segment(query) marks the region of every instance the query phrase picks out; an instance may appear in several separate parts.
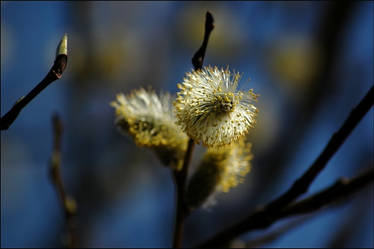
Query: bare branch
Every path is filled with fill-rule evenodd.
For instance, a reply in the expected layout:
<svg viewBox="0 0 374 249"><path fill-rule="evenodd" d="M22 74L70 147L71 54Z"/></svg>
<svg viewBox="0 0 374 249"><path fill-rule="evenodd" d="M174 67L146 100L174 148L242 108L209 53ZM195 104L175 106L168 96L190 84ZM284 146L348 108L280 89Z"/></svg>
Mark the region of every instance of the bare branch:
<svg viewBox="0 0 374 249"><path fill-rule="evenodd" d="M319 210L331 204L340 204L343 202L338 202L347 198L374 180L374 169L372 168L350 180L348 180L343 178L336 181L333 185L309 197L288 206L274 219L274 222L278 221L281 219L297 215L306 214L310 214ZM277 230L259 238L256 238L246 243L246 247L258 247L266 243L268 243L276 239L284 233L310 219L314 215L305 217L307 219L297 220L289 223Z"/></svg>
<svg viewBox="0 0 374 249"><path fill-rule="evenodd" d="M173 243L173 248L179 248L182 246L183 228L184 224L184 220L186 216L186 210L184 197L185 193L186 178L187 178L189 162L191 161L193 148L194 148L194 141L189 138L187 150L186 152L182 169L179 171L174 170L174 176L176 188L176 216L174 232Z"/></svg>
<svg viewBox="0 0 374 249"><path fill-rule="evenodd" d="M351 208L349 208L349 216L345 216L340 219L338 224L336 225L336 229L332 235L324 246L324 247L329 248L342 248L347 247L348 244L352 239L355 234L355 232L362 222L368 217L364 215L368 210L373 211L373 208L368 205L367 195L362 194L360 199L353 204L355 205Z"/></svg>
<svg viewBox="0 0 374 249"><path fill-rule="evenodd" d="M281 219L297 215L310 213L318 210L328 205L336 202L348 197L364 187L374 180L374 170L372 167L371 169L350 180L344 179L339 179L336 183L314 195L294 203L275 213L270 210L260 208L245 220L217 234L207 241L198 246L198 248L213 247L211 246L222 247L224 246L229 242L236 237L246 232L257 229L263 229L268 227L277 221Z"/></svg>
<svg viewBox="0 0 374 249"><path fill-rule="evenodd" d="M317 71L306 80L310 83L305 83L307 95L303 99L297 106L294 114L289 117L294 120L297 119L297 122L292 122L288 124L286 130L282 131L277 141L267 152L273 156L263 158L264 168L263 172L259 172L261 178L261 184L253 189L254 193L260 191L259 199L271 192L271 186L270 182L275 183L281 180L279 177L282 170L282 166L288 164L290 159L298 150L305 137L305 131L309 129L316 114L331 96L330 94L334 89L338 89L339 85L334 78L334 69L336 64L339 63L339 55L341 51L340 41L344 38L344 32L349 24L349 20L355 15L355 11L358 7L358 3L354 1L347 1L342 4L335 2L328 2L323 10L319 24L316 26L314 34L314 41L320 49L320 53L323 57L320 62L321 63ZM266 177L268 169L274 173L274 178L270 178ZM283 145L287 139L287 146Z"/></svg>
<svg viewBox="0 0 374 249"><path fill-rule="evenodd" d="M205 55L207 46L209 40L210 34L214 28L214 20L212 14L208 11L206 14L205 29L203 42L200 48L197 50L192 59L192 63L196 71L197 70L202 68Z"/></svg>
<svg viewBox="0 0 374 249"><path fill-rule="evenodd" d="M366 95L357 106L353 109L348 117L344 123L341 127L330 139L327 145L322 152L314 162L304 174L298 179L294 183L290 189L277 199L268 205L268 209L273 209L278 210L297 198L297 197L306 192L311 184L318 175L325 167L330 159L344 142L345 140L360 121L363 117L370 109L374 102L374 87L373 85Z"/></svg>
<svg viewBox="0 0 374 249"><path fill-rule="evenodd" d="M315 217L315 215L311 215L303 217L292 221L275 230L264 235L263 236L254 238L246 242L245 245L246 248L258 248L268 244L280 238L280 237L288 232L293 229L303 224L308 221L313 217Z"/></svg>
<svg viewBox="0 0 374 249"><path fill-rule="evenodd" d="M61 140L63 129L62 123L58 115L56 114L52 117L54 136L53 151L50 164L50 173L51 179L56 189L60 199L63 210L64 210L68 232L68 244L67 242L69 248L74 248L76 239L75 236L75 229L74 218L76 211L76 203L74 199L66 194L61 175L60 171L61 159Z"/></svg>
<svg viewBox="0 0 374 249"><path fill-rule="evenodd" d="M39 94L50 84L56 80L60 79L67 65L67 34L65 34L61 40L57 48L56 53L56 57L54 63L52 67L42 81L36 86L25 96L20 98L6 114L1 118L0 127L1 130L6 130L10 127L24 107L25 107Z"/></svg>
<svg viewBox="0 0 374 249"><path fill-rule="evenodd" d="M290 205L280 212L279 218L283 218L296 215L314 212L330 204L335 203L353 194L374 180L374 169L372 168L350 180L344 178L337 180L334 184L320 192L302 200Z"/></svg>

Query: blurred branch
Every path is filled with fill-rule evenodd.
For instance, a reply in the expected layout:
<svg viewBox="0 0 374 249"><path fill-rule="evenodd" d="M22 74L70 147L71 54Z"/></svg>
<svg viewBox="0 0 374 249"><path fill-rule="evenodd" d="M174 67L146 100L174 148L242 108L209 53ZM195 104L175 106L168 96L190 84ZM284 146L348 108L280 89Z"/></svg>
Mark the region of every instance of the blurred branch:
<svg viewBox="0 0 374 249"><path fill-rule="evenodd" d="M176 188L176 215L174 232L173 241L173 248L180 248L182 245L183 232L184 220L187 215L187 212L184 199L185 191L186 180L188 173L188 169L191 159L194 146L194 141L190 138L188 142L188 145L183 164L181 171L173 171ZM195 69L196 70L201 69L203 64L204 59L209 38L210 34L214 27L214 20L212 14L208 11L206 14L204 39L201 46L194 55L192 59L192 63Z"/></svg>
<svg viewBox="0 0 374 249"><path fill-rule="evenodd" d="M20 98L13 106L1 119L0 126L1 130L6 130L10 127L24 107L26 106L39 94L50 84L56 80L61 78L64 71L67 65L67 34L65 34L61 40L57 48L56 53L56 57L54 63L52 67L42 81L36 86L25 96Z"/></svg>
<svg viewBox="0 0 374 249"><path fill-rule="evenodd" d="M263 228L264 224L267 224L269 219L279 214L286 206L308 190L309 187L314 180L325 167L327 163L366 113L369 111L374 101L374 87L373 85L364 98L360 102L351 112L347 119L338 131L334 133L327 145L322 152L314 162L302 176L294 182L292 186L283 194L279 197L266 205L258 211L249 216L243 221L217 234L201 245L203 247L214 245L222 245L243 233L258 228Z"/></svg>
<svg viewBox="0 0 374 249"><path fill-rule="evenodd" d="M330 139L326 147L314 162L304 174L300 178L295 181L290 189L285 193L269 205L268 206L269 209L278 209L283 207L295 199L302 194L306 192L311 184L318 175L325 167L330 159L344 142L345 140L367 112L369 111L374 102L374 87L373 85L366 95L360 102L352 111L344 123L341 127Z"/></svg>
<svg viewBox="0 0 374 249"><path fill-rule="evenodd" d="M61 140L63 129L62 123L58 115L56 113L52 119L53 126L54 136L53 150L50 165L50 173L51 179L58 193L63 208L65 213L66 222L68 231L68 248L75 248L75 231L74 216L76 212L76 203L74 199L67 195L64 187L60 171L61 159Z"/></svg>
<svg viewBox="0 0 374 249"><path fill-rule="evenodd" d="M349 216L342 217L342 218L336 226L337 228L333 235L328 241L326 245L327 248L342 248L346 247L350 240L355 236L355 232L361 232L356 228L360 227L359 223L362 223L364 219L367 219L367 216L363 215L368 209L373 210L367 204L367 198L361 198L361 200L355 203L354 207L349 209ZM361 197L366 197L365 195Z"/></svg>
<svg viewBox="0 0 374 249"><path fill-rule="evenodd" d="M348 1L343 3L331 2L326 3L326 8L321 18L321 22L316 26L314 38L315 44L320 50L322 56L319 69L309 80L308 88L302 102L288 104L296 108L295 112L287 122L286 129L281 132L277 142L266 154L262 161L264 166L267 167L260 176L259 186L254 189L253 193L260 192L262 196L266 196L271 190L276 182L282 179L276 177L282 175L283 170L282 166L287 164L294 154L300 149L300 144L304 141L305 135L320 108L327 99L331 99L331 95L338 91L341 86L336 84L338 81L334 79L334 72L337 64L339 64L339 58L342 38L344 39L343 32L347 29L348 25L354 14L358 4L353 1ZM271 170L276 178L271 178L267 177L267 170ZM287 141L287 146L284 146L284 141ZM272 155L271 157L265 156Z"/></svg>
<svg viewBox="0 0 374 249"><path fill-rule="evenodd" d="M295 228L302 224L311 219L315 215L308 215L310 216L303 217L299 219L292 221L277 229L260 237L255 238L246 242L245 244L245 248L258 248L264 245L266 245L280 238L280 237L294 228Z"/></svg>
<svg viewBox="0 0 374 249"><path fill-rule="evenodd" d="M217 234L207 241L198 246L200 248L204 247L221 246L221 247L236 237L246 232L257 229L263 229L268 227L280 219L292 216L314 212L330 204L341 200L350 196L374 180L374 169L371 169L350 180L344 179L339 179L336 183L314 195L294 203L283 209L279 209L278 212L274 212L266 208L260 208L245 220Z"/></svg>
<svg viewBox="0 0 374 249"><path fill-rule="evenodd" d="M278 216L276 221L280 219L295 215L312 213L332 203L341 204L337 202L342 199L346 198L365 186L370 182L374 180L374 170L371 169L350 180L348 180L343 178L336 181L336 183L322 191L310 197L289 206ZM277 230L258 238L256 238L246 243L246 247L252 248L267 244L277 239L286 232L310 219L312 216L308 216L305 218L300 220L296 220L285 225ZM334 242L339 244L342 248L342 236L347 236L352 229L355 229L355 226L349 226L347 225L342 227L339 238L335 239ZM362 212L358 212L365 206L361 206L361 209L358 209L354 216L350 217L350 222L347 224L353 224L360 217Z"/></svg>

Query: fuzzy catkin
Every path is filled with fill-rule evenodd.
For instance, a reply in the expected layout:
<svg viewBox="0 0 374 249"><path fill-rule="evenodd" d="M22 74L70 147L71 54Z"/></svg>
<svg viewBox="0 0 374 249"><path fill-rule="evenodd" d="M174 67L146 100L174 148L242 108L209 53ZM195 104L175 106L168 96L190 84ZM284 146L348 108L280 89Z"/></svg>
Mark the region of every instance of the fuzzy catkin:
<svg viewBox="0 0 374 249"><path fill-rule="evenodd" d="M128 134L133 138L137 146L142 147L147 147L153 150L158 156L163 164L170 166L178 170L181 168L184 154L187 148L188 137L175 123L175 117L172 111L171 96L167 93L163 93L158 96L154 91L141 88L128 95L118 94L116 101L111 102L111 106L115 108L116 114L116 124L123 133Z"/></svg>
<svg viewBox="0 0 374 249"><path fill-rule="evenodd" d="M238 140L247 134L250 129L255 125L257 113L257 109L253 104L257 99L258 96L251 90L245 92L236 90L240 77L239 73L232 73L227 69L219 69L216 67L204 67L203 69L190 72L187 73L182 83L177 85L180 90L174 103L177 123L194 141L198 143L202 142L205 146L220 146L229 144Z"/></svg>

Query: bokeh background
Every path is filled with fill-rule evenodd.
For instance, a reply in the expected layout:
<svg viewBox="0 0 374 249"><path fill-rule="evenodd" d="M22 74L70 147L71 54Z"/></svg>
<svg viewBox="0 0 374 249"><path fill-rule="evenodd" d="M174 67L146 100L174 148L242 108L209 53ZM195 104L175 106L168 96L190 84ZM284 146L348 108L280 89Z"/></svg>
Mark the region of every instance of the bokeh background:
<svg viewBox="0 0 374 249"><path fill-rule="evenodd" d="M61 247L63 242L64 218L57 196L48 176L48 165L53 142L51 119L52 113L59 112L64 124L62 173L67 190L76 198L78 206L77 229L80 247L167 247L171 245L174 220L174 187L169 169L163 167L151 151L137 147L129 138L121 136L114 125L114 110L108 105L118 92L128 93L131 89L150 86L158 91L176 92L176 85L192 67L190 59L202 42L205 14L208 9L214 15L216 27L212 33L206 54L205 65L228 66L244 74L239 88L253 89L260 94L258 105L260 111L257 126L250 134L254 154L253 167L245 182L226 194L220 195L216 205L207 210L198 210L185 222L185 246L192 246L225 227L243 218L258 205L268 202L288 188L296 177L300 176L319 154L334 131L338 129L349 113L373 84L373 2L338 3L320 2L86 2L1 2L1 115L5 114L19 97L24 95L42 79L53 63L56 45L66 31L69 37L69 53L68 66L62 79L53 83L25 108L9 130L1 132L1 247ZM274 247L373 247L373 186L359 192L345 204L322 210L316 214L293 219L298 224L276 239L257 246ZM309 194L318 191L331 184L340 176L351 177L373 165L373 109L359 124L311 187ZM285 220L264 231L258 231L244 236L234 243L243 247L243 242L281 228L291 220ZM200 145L195 151L191 168L195 167L204 150Z"/></svg>

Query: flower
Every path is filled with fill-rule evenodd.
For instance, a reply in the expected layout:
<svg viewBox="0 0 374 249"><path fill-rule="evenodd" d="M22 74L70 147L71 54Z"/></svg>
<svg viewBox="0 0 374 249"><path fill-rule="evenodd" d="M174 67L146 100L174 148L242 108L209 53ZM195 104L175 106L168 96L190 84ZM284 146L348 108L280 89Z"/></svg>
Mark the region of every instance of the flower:
<svg viewBox="0 0 374 249"><path fill-rule="evenodd" d="M126 96L122 94L117 94L117 101L111 102L111 106L116 109L116 118L115 122L122 132L130 135L134 140L137 146L146 147L153 149L165 165L170 165L174 168L179 170L182 165L182 161L187 145L188 136L175 124L175 118L172 111L171 97L169 93L164 93L157 96L155 92L150 90L145 90L142 88Z"/></svg>
<svg viewBox="0 0 374 249"><path fill-rule="evenodd" d="M250 161L252 160L253 156L251 152L251 143L245 141L245 137L238 141L229 145L208 148L201 162L196 171L192 176L187 189L187 203L190 208L195 208L204 203L204 207L214 203L215 196L219 193L223 192L227 193L232 188L243 182L246 174L250 171L251 167Z"/></svg>
<svg viewBox="0 0 374 249"><path fill-rule="evenodd" d="M240 73L232 73L227 69L223 69L213 68L209 66L199 70L188 72L185 77L182 84L177 84L180 91L174 103L177 120L177 124L193 139L198 143L202 142L206 146L220 146L225 145L237 140L247 134L250 128L254 126L257 113L257 109L252 103L257 100L258 95L255 94L252 89L246 92L236 91L240 77Z"/></svg>

